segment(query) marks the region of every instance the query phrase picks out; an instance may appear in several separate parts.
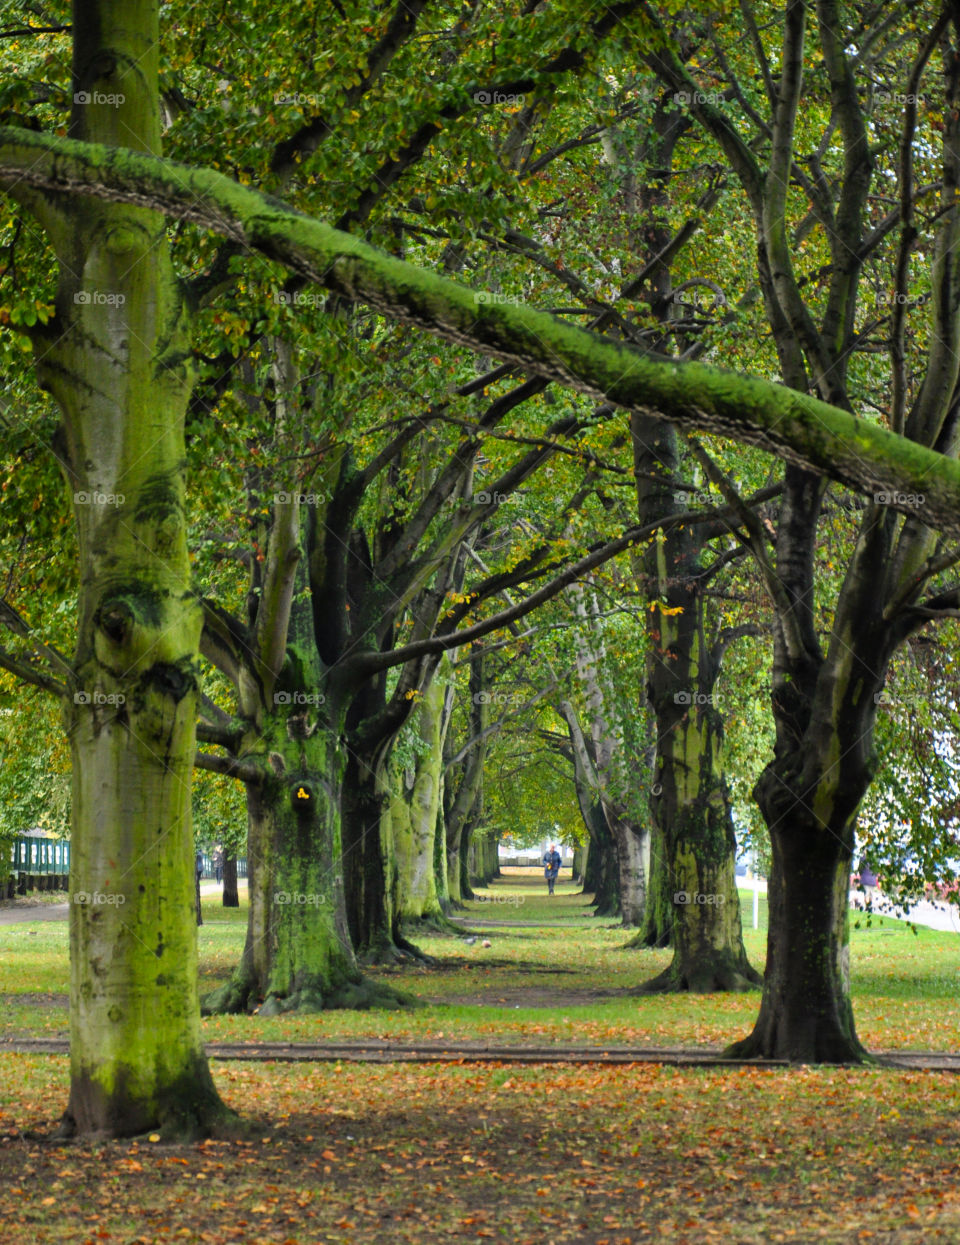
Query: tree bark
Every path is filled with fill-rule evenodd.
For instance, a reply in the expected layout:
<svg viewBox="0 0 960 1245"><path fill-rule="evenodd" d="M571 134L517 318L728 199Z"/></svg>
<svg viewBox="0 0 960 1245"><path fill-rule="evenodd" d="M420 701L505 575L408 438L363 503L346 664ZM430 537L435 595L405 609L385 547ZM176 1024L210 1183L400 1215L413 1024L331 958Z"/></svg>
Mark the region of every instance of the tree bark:
<svg viewBox="0 0 960 1245"><path fill-rule="evenodd" d="M225 853L223 867L222 906L236 908L240 906L237 870L237 861L235 856L229 853Z"/></svg>
<svg viewBox="0 0 960 1245"><path fill-rule="evenodd" d="M769 925L767 969L760 1012L751 1035L729 1047L728 1054L738 1058L770 1058L809 1063L846 1063L863 1061L867 1054L857 1038L849 990L849 882L853 840L851 831L843 840L823 831L797 808L795 820L771 827L772 866L768 884Z"/></svg>
<svg viewBox="0 0 960 1245"><path fill-rule="evenodd" d="M412 718L418 739L426 748L426 752L417 755L409 773L394 766L389 805L385 815L389 817L398 878L396 903L400 920L434 918L442 915L434 871L435 843L440 807L442 773L445 687L434 677L425 690Z"/></svg>
<svg viewBox="0 0 960 1245"><path fill-rule="evenodd" d="M200 611L191 587L183 477L185 413L192 386L189 321L167 249L165 220L153 212L112 203L69 204L27 196L26 204L46 227L60 263L55 319L37 341L37 376L58 402L63 415L64 468L77 526L81 570L75 676L63 714L72 753L70 1095L62 1131L123 1136L159 1128L164 1136L204 1136L230 1117L210 1078L199 1025L190 781L194 751ZM74 91L92 93L91 103L74 102L70 132L76 137L159 153L156 10L148 5L79 0L74 6Z"/></svg>
<svg viewBox="0 0 960 1245"><path fill-rule="evenodd" d="M203 1000L205 1013L259 1010L263 1017L290 1011L317 1011L327 1007L352 1006L362 983L347 930L341 864L339 793L342 781L342 759L330 730L316 730L306 739L283 738L282 725L272 733L271 768L260 783L247 784L248 824L248 858L256 863L248 882L250 903L246 941L241 962L229 983Z"/></svg>
<svg viewBox="0 0 960 1245"><path fill-rule="evenodd" d="M735 871L736 843L723 767L723 718L714 698L722 650L709 643L700 554L695 537L687 527L664 533L664 540L652 542L645 557L646 580L656 608L648 611L648 698L656 718L656 762L649 806L665 850L673 895L672 944L675 952L670 966L643 988L652 991L745 990L760 984L761 977L748 961L743 943ZM675 505L675 482L680 476L676 433L669 425L638 417L633 424L637 479L646 481L638 493L639 512L668 514Z"/></svg>

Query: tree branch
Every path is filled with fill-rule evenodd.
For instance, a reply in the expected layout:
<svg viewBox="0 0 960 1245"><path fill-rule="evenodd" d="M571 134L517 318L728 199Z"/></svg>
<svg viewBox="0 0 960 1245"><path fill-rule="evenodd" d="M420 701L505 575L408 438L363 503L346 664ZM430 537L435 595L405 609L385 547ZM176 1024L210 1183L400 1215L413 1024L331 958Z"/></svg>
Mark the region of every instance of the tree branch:
<svg viewBox="0 0 960 1245"><path fill-rule="evenodd" d="M799 391L695 362L684 363L589 333L526 307L480 302L472 290L391 257L210 170L194 169L128 151L0 126L0 180L9 187L27 185L149 207L198 223L265 253L326 288L370 304L388 316L551 379L603 401L758 446L804 468L830 476L869 496L879 491L892 494L891 507L951 534L960 536L960 464Z"/></svg>

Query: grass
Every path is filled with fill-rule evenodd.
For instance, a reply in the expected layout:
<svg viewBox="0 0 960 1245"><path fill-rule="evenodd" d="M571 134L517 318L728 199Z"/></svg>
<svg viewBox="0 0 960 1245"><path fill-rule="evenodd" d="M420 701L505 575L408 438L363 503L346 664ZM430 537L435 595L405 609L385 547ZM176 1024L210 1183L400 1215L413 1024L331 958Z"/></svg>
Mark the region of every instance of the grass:
<svg viewBox="0 0 960 1245"><path fill-rule="evenodd" d="M758 994L630 997L623 993L649 979L668 963L670 952L623 950L628 934L611 920L597 920L571 883L560 883L557 896L550 900L535 877L522 876L498 882L465 907L468 920L518 922L509 928L472 927L480 937L471 947L459 936L422 935L418 944L439 962L436 968L375 969L371 974L419 997L428 1005L414 1012L337 1012L267 1019L256 1016L212 1017L202 1022L208 1040L309 1040L371 1038L438 1038L506 1042L692 1045L727 1043L749 1030L758 1006ZM860 1039L874 1049L952 1049L960 1026L960 936L907 925L886 916L851 930L852 989ZM0 927L0 995L8 996L0 1015L0 1036L67 1033L68 948L66 922L39 921ZM247 909L224 909L215 895L204 902L204 924L199 930L201 990L209 990L227 978L242 949ZM766 897L761 895L760 930L744 929L744 940L752 963L762 967L765 955ZM752 917L752 891L740 893L745 920Z"/></svg>
<svg viewBox="0 0 960 1245"><path fill-rule="evenodd" d="M960 1239L956 1156L960 1139L960 1080L947 1074L864 1069L465 1066L242 1063L211 1061L219 1092L254 1125L247 1137L176 1146L149 1140L68 1145L42 1139L65 1104L67 1059L0 1053L0 1237L5 1245L156 1245L172 1241L293 1245L504 1240L511 1242L628 1245L646 1241L952 1242ZM568 883L553 901L521 881L497 883L488 894L524 902L469 904L472 919L552 923L484 930L490 949L451 935L421 938L438 967L380 971L378 977L420 995L429 1005L411 1012L334 1012L289 1018L227 1017L203 1021L207 1038L307 1040L366 1037L486 1039L496 1042L674 1044L722 1043L748 1030L760 996L630 997L620 994L662 968L668 952L625 951L626 931L593 917ZM860 1036L873 1048L951 1049L957 1044L960 936L909 927L884 917L852 931L852 986ZM66 1031L67 925L39 922L0 927L0 1036ZM245 911L224 909L210 899L199 935L204 986L224 980L242 946ZM747 929L744 937L753 963L762 964L765 932Z"/></svg>

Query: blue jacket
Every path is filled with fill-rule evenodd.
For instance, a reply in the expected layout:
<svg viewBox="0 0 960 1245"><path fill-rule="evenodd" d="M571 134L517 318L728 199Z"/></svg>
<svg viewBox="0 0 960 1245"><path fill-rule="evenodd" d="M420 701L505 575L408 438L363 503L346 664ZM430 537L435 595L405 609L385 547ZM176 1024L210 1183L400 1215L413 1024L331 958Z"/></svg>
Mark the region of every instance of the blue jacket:
<svg viewBox="0 0 960 1245"><path fill-rule="evenodd" d="M553 852L546 852L543 857L543 861L545 877L550 878L556 878L561 866L561 858L560 853L554 850Z"/></svg>

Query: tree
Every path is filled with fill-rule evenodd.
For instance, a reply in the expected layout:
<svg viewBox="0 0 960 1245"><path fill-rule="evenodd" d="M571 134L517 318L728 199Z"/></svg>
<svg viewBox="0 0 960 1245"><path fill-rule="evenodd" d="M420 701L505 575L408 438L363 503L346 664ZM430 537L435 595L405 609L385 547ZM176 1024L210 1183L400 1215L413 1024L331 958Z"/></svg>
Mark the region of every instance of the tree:
<svg viewBox="0 0 960 1245"><path fill-rule="evenodd" d="M724 91L711 93L687 71L671 40L662 42L650 61L727 159L749 204L757 236L757 280L784 381L800 393L811 389L837 407L878 410L909 456L922 446L956 457L960 327L956 249L960 219L956 198L958 111L957 13L950 5L939 9L931 30L920 33L905 13L888 24L867 6L818 5L809 33L807 5L795 3L784 12L776 80L759 30L751 26L752 66L766 87L757 108L743 104L740 30L713 31L710 43ZM877 705L891 657L910 635L953 608L957 588L940 577L958 558L940 539L917 491L917 512L905 521L892 512L878 487L859 516L857 538L835 601L825 646L817 631L814 556L827 485L823 479L793 462L786 467L774 561L762 527L744 511L744 539L765 578L775 616L772 702L776 727L775 751L754 788L772 843L768 955L761 1011L752 1034L732 1048L737 1054L819 1061L861 1060L850 1002L847 899L857 812L875 770L874 730ZM895 81L903 104L897 159L873 139L894 129L880 97L857 89L864 68L871 77ZM818 277L810 284L797 275L808 231L797 226L790 187L800 192L817 238ZM879 290L891 280L890 315L865 308L862 290L871 277ZM757 142L749 141L719 103L727 92L746 113ZM917 282L930 291L931 315L922 329L910 313ZM872 200L875 174L882 172L884 188L897 187L897 210ZM737 494L721 471L709 471L731 503ZM928 62L939 51L943 84L933 82ZM930 262L922 276L911 272L915 255ZM941 168L921 168L935 149ZM932 175L932 185L918 186L917 173ZM876 355L886 356L889 366L881 372ZM724 60L724 41L735 54Z"/></svg>
<svg viewBox="0 0 960 1245"><path fill-rule="evenodd" d="M57 454L73 503L81 563L76 656L70 662L49 646L42 651L49 673L34 668L14 670L61 697L73 761L71 863L73 899L89 893L90 901L71 903L71 1093L62 1129L122 1135L160 1126L168 1133L204 1133L229 1117L213 1086L202 1045L197 1004L190 789L197 697L195 667L202 615L191 589L185 521L183 424L191 386L187 309L171 264L163 216L144 208L100 202L80 203L18 184L8 191L44 230L58 258L56 316L31 330L39 381L59 402L63 424ZM125 5L121 11L97 0L78 0L75 9L72 134L85 141L130 144L157 157L160 151L156 11L151 5Z"/></svg>

